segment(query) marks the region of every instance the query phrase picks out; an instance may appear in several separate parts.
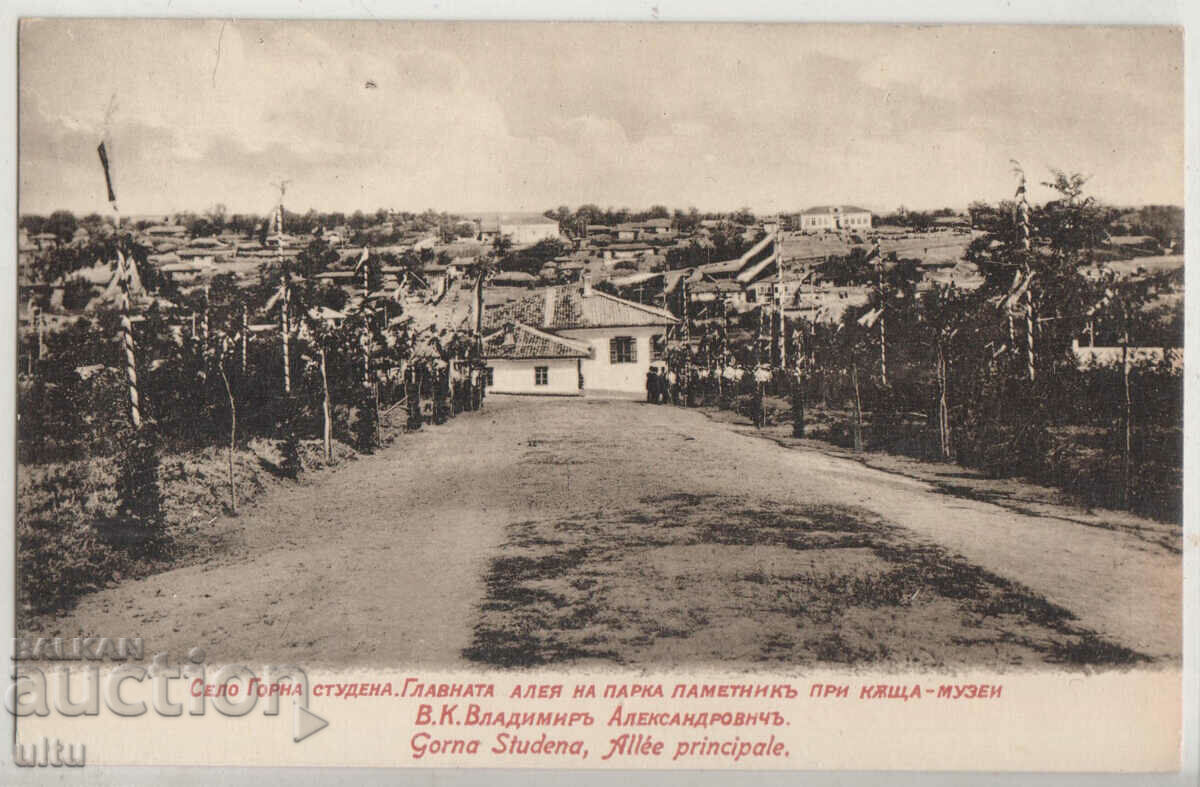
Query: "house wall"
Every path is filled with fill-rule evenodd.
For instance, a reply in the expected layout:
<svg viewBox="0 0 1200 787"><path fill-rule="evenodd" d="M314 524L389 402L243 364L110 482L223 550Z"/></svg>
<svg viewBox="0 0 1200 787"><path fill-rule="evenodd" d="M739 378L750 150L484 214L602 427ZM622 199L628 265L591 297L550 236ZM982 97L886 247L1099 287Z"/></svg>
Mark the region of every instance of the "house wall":
<svg viewBox="0 0 1200 787"><path fill-rule="evenodd" d="M1073 339L1072 349L1080 369L1104 366L1120 366L1125 358L1131 366L1142 364L1158 364L1163 362L1165 358L1173 369L1182 369L1182 350L1172 348L1129 346L1127 357L1122 346L1082 346L1078 339Z"/></svg>
<svg viewBox="0 0 1200 787"><path fill-rule="evenodd" d="M645 395L646 377L651 361L651 336L667 333L667 326L567 329L556 331L560 336L591 344L593 357L581 360L585 392L614 393L640 397ZM629 336L635 339L635 362L610 364L610 339L618 336Z"/></svg>
<svg viewBox="0 0 1200 787"><path fill-rule="evenodd" d="M527 245L534 244L544 239L551 238L558 238L560 235L557 223L546 223L542 224L515 224L511 225L505 224L501 226L500 230L503 235L510 237L514 245Z"/></svg>
<svg viewBox="0 0 1200 787"><path fill-rule="evenodd" d="M505 393L551 395L580 395L577 360L572 359L534 359L524 360L488 359L486 363L492 370L492 385L488 387L488 392ZM535 367L547 366L548 374L548 385L535 385Z"/></svg>
<svg viewBox="0 0 1200 787"><path fill-rule="evenodd" d="M832 214L801 215L801 230L807 230L833 228L837 226L837 216ZM861 213L847 213L841 214L841 227L846 228L869 228L872 224L872 214L868 212Z"/></svg>

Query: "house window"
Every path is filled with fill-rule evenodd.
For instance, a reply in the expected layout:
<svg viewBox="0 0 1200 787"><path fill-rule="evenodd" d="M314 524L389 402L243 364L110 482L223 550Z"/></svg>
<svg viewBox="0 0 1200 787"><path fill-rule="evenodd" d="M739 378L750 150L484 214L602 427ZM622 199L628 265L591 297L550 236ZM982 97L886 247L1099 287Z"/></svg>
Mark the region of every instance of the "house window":
<svg viewBox="0 0 1200 787"><path fill-rule="evenodd" d="M613 337L610 341L610 364L627 363L636 363L636 347L634 337Z"/></svg>
<svg viewBox="0 0 1200 787"><path fill-rule="evenodd" d="M494 368L489 366L490 367L486 367L486 385L490 387L494 386Z"/></svg>
<svg viewBox="0 0 1200 787"><path fill-rule="evenodd" d="M548 385L548 366L538 366L534 368L535 378L535 385L540 386Z"/></svg>
<svg viewBox="0 0 1200 787"><path fill-rule="evenodd" d="M651 337L650 348L651 346L651 361L662 361L665 348L665 337L661 334L656 334Z"/></svg>

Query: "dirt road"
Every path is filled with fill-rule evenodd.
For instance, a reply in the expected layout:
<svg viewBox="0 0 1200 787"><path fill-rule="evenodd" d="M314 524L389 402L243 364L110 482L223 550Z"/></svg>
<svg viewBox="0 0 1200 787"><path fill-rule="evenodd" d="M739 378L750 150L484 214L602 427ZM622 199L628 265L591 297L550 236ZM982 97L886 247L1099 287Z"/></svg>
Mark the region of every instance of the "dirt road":
<svg viewBox="0 0 1200 787"><path fill-rule="evenodd" d="M835 506L862 512L906 533L913 543L936 545L1073 613L1076 626L1158 661L1177 662L1181 647L1181 563L1179 555L1120 531L1084 526L1062 518L1020 514L987 502L945 495L925 483L810 449L790 449L737 431L696 411L631 402L491 396L482 410L401 438L381 452L302 483L268 492L242 517L213 524L236 531L235 547L204 565L185 567L94 594L49 626L58 635L142 636L148 652L167 650L175 657L199 644L212 662L235 661L249 664L288 661L303 665L412 665L463 666L489 591L484 582L515 526L549 518L638 508L642 501L682 494L750 505Z"/></svg>

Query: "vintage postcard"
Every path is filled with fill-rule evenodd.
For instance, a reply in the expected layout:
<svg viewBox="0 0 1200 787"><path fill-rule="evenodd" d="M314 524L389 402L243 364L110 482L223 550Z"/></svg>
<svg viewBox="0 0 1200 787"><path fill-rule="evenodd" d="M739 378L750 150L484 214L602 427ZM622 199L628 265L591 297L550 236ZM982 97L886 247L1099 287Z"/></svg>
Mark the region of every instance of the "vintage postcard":
<svg viewBox="0 0 1200 787"><path fill-rule="evenodd" d="M56 19L19 23L15 378L16 382L15 619L5 706L16 722L11 762L27 770L126 765L276 765L569 769L1174 771L1180 767L1183 647L1184 47L1179 27L1121 27Z"/></svg>

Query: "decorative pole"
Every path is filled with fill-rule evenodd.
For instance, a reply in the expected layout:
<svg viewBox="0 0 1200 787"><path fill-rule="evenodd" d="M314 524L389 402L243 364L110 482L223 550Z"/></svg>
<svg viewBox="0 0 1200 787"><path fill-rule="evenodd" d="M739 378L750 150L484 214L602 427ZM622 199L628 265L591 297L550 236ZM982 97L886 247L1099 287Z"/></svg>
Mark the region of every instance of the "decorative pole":
<svg viewBox="0 0 1200 787"><path fill-rule="evenodd" d="M776 222L776 238L775 242L776 252L777 278L777 309L779 321L779 368L782 370L787 368L786 353L786 325L784 317L784 303L785 299L784 286L782 247L783 232L782 227L782 215L777 213Z"/></svg>
<svg viewBox="0 0 1200 787"><path fill-rule="evenodd" d="M1020 245L1025 257L1025 268L1029 280L1025 294L1026 306L1025 311L1026 317L1027 372L1031 382L1035 380L1035 364L1034 326L1035 322L1031 264L1031 209L1027 199L1025 174L1017 163L1016 170L1020 180L1016 194L1017 229Z"/></svg>
<svg viewBox="0 0 1200 787"><path fill-rule="evenodd" d="M248 304L244 302L242 310L241 339L241 371L244 379L247 369L248 344L249 322L249 309Z"/></svg>
<svg viewBox="0 0 1200 787"><path fill-rule="evenodd" d="M44 335L45 319L40 307L35 304L31 297L29 309L31 320L36 342L36 353L30 352L29 369L31 375L35 368L35 362L40 363L44 358Z"/></svg>
<svg viewBox="0 0 1200 787"><path fill-rule="evenodd" d="M121 335L126 364L126 373L130 405L130 417L134 429L140 429L142 423L136 366L136 356L130 311L131 300L128 263L121 248L121 238L120 231L121 217L112 184L107 153L104 141L98 146L98 153L105 175L108 198L115 214L115 238L117 261L117 272L121 288Z"/></svg>
<svg viewBox="0 0 1200 787"><path fill-rule="evenodd" d="M210 337L210 284L206 282L204 289L204 310L201 323L202 331L203 353L206 359L209 357Z"/></svg>
<svg viewBox="0 0 1200 787"><path fill-rule="evenodd" d="M1122 503L1126 509L1132 509L1132 483L1133 479L1132 462L1132 449L1133 415L1130 383L1131 359L1129 353L1129 311L1127 303L1123 308L1124 330L1122 340L1123 400L1123 410L1122 491Z"/></svg>
<svg viewBox="0 0 1200 787"><path fill-rule="evenodd" d="M690 339L690 321L689 317L690 311L689 296L687 282L687 275L680 278L683 322L681 334L684 341L689 343Z"/></svg>
<svg viewBox="0 0 1200 787"><path fill-rule="evenodd" d="M284 264L283 238L284 222L284 208L283 199L286 192L286 187L290 181L284 180L276 184L280 192L276 222L276 232L278 259L280 265L282 280L281 330L283 357L284 393L290 395L291 387L289 338L290 326L289 322L290 300L290 272L285 269Z"/></svg>
<svg viewBox="0 0 1200 787"><path fill-rule="evenodd" d="M362 282L364 305L369 295L369 271L368 267L369 253L369 246L365 246L358 265L362 271Z"/></svg>
<svg viewBox="0 0 1200 787"><path fill-rule="evenodd" d="M37 351L31 350L28 355L27 366L27 373L33 375L35 361L40 353L41 337L38 331L38 322L40 318L40 309L34 303L33 299L31 298L28 305L28 309L30 316L31 326L35 336L35 340L37 344Z"/></svg>
<svg viewBox="0 0 1200 787"><path fill-rule="evenodd" d="M283 284L283 296L281 306L281 328L283 355L284 392L290 395L291 389L289 347L289 321L290 299L290 289L286 280Z"/></svg>
<svg viewBox="0 0 1200 787"><path fill-rule="evenodd" d="M225 366L225 361L229 353L229 346L230 340L228 335L222 335L220 352L217 364L228 398L231 422L230 429L230 439L228 453L228 480L230 489L232 513L237 514L237 488L234 467L234 455L236 447L237 421L237 411L235 399L230 381Z"/></svg>
<svg viewBox="0 0 1200 787"><path fill-rule="evenodd" d="M879 321L880 329L880 360L881 382L884 387L888 386L886 352L886 330L885 293L882 275L883 271L883 264L882 255L876 243L876 262L878 273L878 286L880 306L880 317Z"/></svg>
<svg viewBox="0 0 1200 787"><path fill-rule="evenodd" d="M135 429L140 429L142 423L136 366L135 347L130 314L130 302L128 262L121 251L119 232L120 218L118 213L117 220L118 235L117 243L118 269L122 288L121 319L122 341L125 353L127 382L129 390L131 421Z"/></svg>
<svg viewBox="0 0 1200 787"><path fill-rule="evenodd" d="M319 354L323 396L323 439L324 457L326 464L330 463L332 458L331 441L331 421L330 400L327 371L327 361L325 345L325 337L323 331L318 336Z"/></svg>

